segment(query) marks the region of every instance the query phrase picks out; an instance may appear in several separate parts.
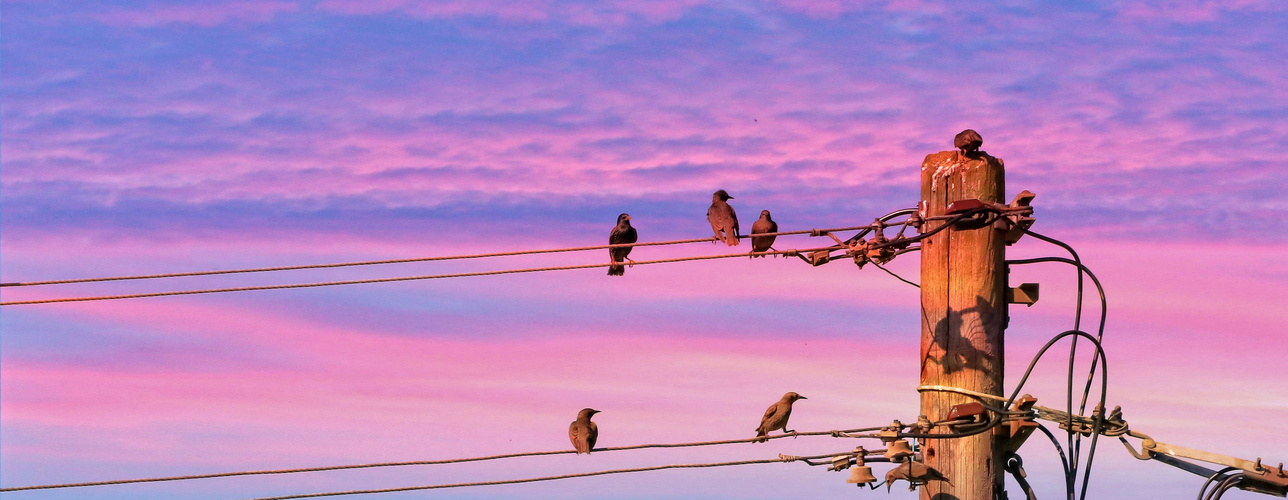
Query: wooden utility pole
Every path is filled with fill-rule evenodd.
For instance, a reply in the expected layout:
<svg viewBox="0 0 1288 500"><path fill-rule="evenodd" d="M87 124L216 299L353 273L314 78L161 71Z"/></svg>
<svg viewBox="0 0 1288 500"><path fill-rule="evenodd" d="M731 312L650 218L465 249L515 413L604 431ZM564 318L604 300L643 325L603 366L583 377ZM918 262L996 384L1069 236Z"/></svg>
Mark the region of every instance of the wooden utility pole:
<svg viewBox="0 0 1288 500"><path fill-rule="evenodd" d="M1006 317L1006 276L1003 232L990 226L975 228L949 228L921 242L922 331L921 336L921 384L949 386L1001 396L1003 385L1003 333ZM943 473L952 483L933 481L920 489L922 500L992 500L1001 491L1004 465L994 433L987 432L962 439L935 439L923 441L922 453L925 464ZM944 215L948 206L955 201L973 199L1004 204L1004 162L981 152L967 153L960 150L928 154L922 165L921 206L925 217ZM943 419L953 405L974 401L967 397L953 393L928 391L921 394L920 411L934 421ZM922 232L937 228L943 221L928 221Z"/></svg>

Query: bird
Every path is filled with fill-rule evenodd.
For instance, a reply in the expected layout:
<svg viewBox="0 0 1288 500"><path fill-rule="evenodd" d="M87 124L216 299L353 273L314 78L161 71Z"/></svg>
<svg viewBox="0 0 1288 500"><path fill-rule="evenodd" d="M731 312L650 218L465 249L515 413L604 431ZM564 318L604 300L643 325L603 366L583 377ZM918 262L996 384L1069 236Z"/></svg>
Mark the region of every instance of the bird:
<svg viewBox="0 0 1288 500"><path fill-rule="evenodd" d="M739 244L739 227L737 217L733 208L726 201L734 198L722 189L713 193L713 201L708 210L707 217L715 234L715 239L723 241L730 246L735 246Z"/></svg>
<svg viewBox="0 0 1288 500"><path fill-rule="evenodd" d="M770 431L782 429L784 433L792 433L796 431L786 429L792 409L792 406L795 401L802 399L809 399L795 392L788 392L777 402L770 406L765 413L758 428L756 429L757 437L762 437L756 442L764 442L768 441L767 435Z"/></svg>
<svg viewBox="0 0 1288 500"><path fill-rule="evenodd" d="M967 129L955 135L954 142L954 147L958 148L962 153L968 156L973 156L982 145L982 138L977 132L972 129Z"/></svg>
<svg viewBox="0 0 1288 500"><path fill-rule="evenodd" d="M598 433L597 424L591 421L592 415L601 412L590 408L585 408L580 411L575 421L572 422L569 427L569 436L574 448L578 454L584 453L589 454L596 444Z"/></svg>
<svg viewBox="0 0 1288 500"><path fill-rule="evenodd" d="M926 483L933 480L944 481L951 485L952 483L939 471L920 462L914 461L908 461L907 463L901 464L887 472L885 481L889 492L894 481L902 479L910 482L910 491L913 486Z"/></svg>
<svg viewBox="0 0 1288 500"><path fill-rule="evenodd" d="M631 217L626 213L621 213L617 219L617 224L610 233L609 241L610 245L634 243L638 240L637 231L630 224ZM632 246L609 248L610 259L614 264L609 267L607 274L611 276L624 276L625 266L618 264L627 261L634 262L627 257L633 248Z"/></svg>
<svg viewBox="0 0 1288 500"><path fill-rule="evenodd" d="M775 233L779 230L777 223L771 219L770 211L766 210L762 210L760 217L752 226L751 231L753 252L764 252L772 248L772 245L776 239L776 235L758 237L754 235L765 233Z"/></svg>

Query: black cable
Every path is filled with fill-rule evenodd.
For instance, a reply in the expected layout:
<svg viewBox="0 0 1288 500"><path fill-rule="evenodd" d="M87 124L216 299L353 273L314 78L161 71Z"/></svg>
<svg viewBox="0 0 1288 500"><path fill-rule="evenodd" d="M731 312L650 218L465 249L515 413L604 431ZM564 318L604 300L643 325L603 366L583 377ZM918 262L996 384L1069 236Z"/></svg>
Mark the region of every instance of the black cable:
<svg viewBox="0 0 1288 500"><path fill-rule="evenodd" d="M891 271L880 264L874 261L870 263L879 269L899 280L905 283L915 287L920 288L919 284L906 279L899 275Z"/></svg>
<svg viewBox="0 0 1288 500"><path fill-rule="evenodd" d="M1205 500L1205 494L1208 488L1216 478L1226 474L1232 471L1241 470L1236 467L1225 467L1207 478L1200 489L1196 500ZM1225 477L1221 479L1224 481Z"/></svg>
<svg viewBox="0 0 1288 500"><path fill-rule="evenodd" d="M1007 265L1021 265L1048 262L1057 262L1072 265L1079 271L1079 277L1083 272L1091 279L1099 294L1101 309L1101 314L1096 337L1098 341L1102 341L1104 333L1107 315L1107 301L1103 287L1095 274L1077 260L1055 257L1038 258L1006 261ZM1099 359L1094 357L1090 368L1077 415L1083 415L1094 377L1094 370ZM1074 461L1073 469L1069 471L1071 481L1076 475L1076 471L1081 435L1073 432L1071 423L1069 433ZM1073 417L1071 401L1072 393L1071 388L1068 401L1071 421ZM1080 289L1079 304L1082 302ZM1034 235L1044 238L1044 236Z"/></svg>
<svg viewBox="0 0 1288 500"><path fill-rule="evenodd" d="M1067 387L1066 397L1067 401L1067 411L1069 415L1069 425L1068 444L1072 460L1072 471L1076 476L1080 446L1075 446L1075 441L1080 442L1080 435L1075 436L1073 430L1073 375L1077 346L1077 337L1071 344L1068 364ZM1041 240L1061 247L1070 253L1077 265L1077 293L1076 298L1074 330L1080 330L1081 311L1083 302L1083 278L1080 258L1072 247L1058 240L1025 229L1025 233ZM1082 416L1084 412L1081 408L1077 415Z"/></svg>
<svg viewBox="0 0 1288 500"><path fill-rule="evenodd" d="M1011 473L1013 478L1025 494L1026 500L1037 500L1037 497L1031 486L1026 479L1026 474L1023 468L1023 460L1018 454L1011 452L1005 459L1005 471Z"/></svg>
<svg viewBox="0 0 1288 500"><path fill-rule="evenodd" d="M906 208L904 209L896 210L880 217L879 220L883 222L887 222L893 218L906 215L910 215L917 212L917 208ZM855 235L845 241L848 244L852 244L864 236L872 231L871 227L861 230Z"/></svg>
<svg viewBox="0 0 1288 500"><path fill-rule="evenodd" d="M1209 493L1209 498L1212 500L1219 500L1224 494L1228 490L1239 485L1242 481L1244 477L1244 473L1238 473L1225 478Z"/></svg>
<svg viewBox="0 0 1288 500"><path fill-rule="evenodd" d="M952 215L938 216L931 219L944 223L929 231L912 237L902 238L890 238L885 242L868 246L867 250L875 250L898 246L903 246L919 242L951 227L960 221L982 213L1000 213L999 209L988 206L976 208L965 212ZM837 250L845 248L857 241L860 236L872 229L868 228L849 239L844 244L834 246L828 250ZM914 209L903 209L882 217L893 217L906 212L911 213ZM911 250L905 248L895 251L895 255L901 254ZM798 256L812 264L812 262L803 255ZM829 263L836 260L829 259Z"/></svg>
<svg viewBox="0 0 1288 500"><path fill-rule="evenodd" d="M1054 434L1046 428L1040 423L1038 423L1038 429L1046 435L1052 443L1058 454L1060 459L1065 478L1066 496L1069 500L1073 500L1074 494L1074 485L1070 474L1068 460L1063 450Z"/></svg>
<svg viewBox="0 0 1288 500"><path fill-rule="evenodd" d="M1085 337L1096 346L1096 355L1100 358L1102 383L1100 399L1100 407L1103 409L1107 392L1107 360L1099 340L1085 332L1074 330L1068 330L1052 338L1035 356L1011 396L1003 407L1010 407L1029 377L1036 364L1044 353L1059 340L1068 336L1074 336ZM1095 448L1100 432L1102 419L1093 419L1093 432L1088 454L1088 464L1084 476L1080 499L1085 499L1086 490ZM1076 475L1076 468L1070 467L1074 470ZM1069 431L1072 432L1072 424Z"/></svg>

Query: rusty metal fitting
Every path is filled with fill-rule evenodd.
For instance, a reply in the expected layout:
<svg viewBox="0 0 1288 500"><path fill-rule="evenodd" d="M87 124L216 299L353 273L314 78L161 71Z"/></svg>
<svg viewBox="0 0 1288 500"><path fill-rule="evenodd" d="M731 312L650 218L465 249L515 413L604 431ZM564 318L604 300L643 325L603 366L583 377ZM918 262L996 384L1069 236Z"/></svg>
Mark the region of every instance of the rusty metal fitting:
<svg viewBox="0 0 1288 500"><path fill-rule="evenodd" d="M878 434L878 439L887 444L900 440L899 434L906 426L896 419L891 425L883 428Z"/></svg>
<svg viewBox="0 0 1288 500"><path fill-rule="evenodd" d="M869 262L871 262L869 246L867 240L861 239L850 247L850 252L857 267L861 268Z"/></svg>
<svg viewBox="0 0 1288 500"><path fill-rule="evenodd" d="M910 430L915 433L928 434L934 429L934 425L925 414L918 416L917 423L912 426Z"/></svg>
<svg viewBox="0 0 1288 500"><path fill-rule="evenodd" d="M830 260L830 250L819 250L810 253L809 262L816 267L828 263Z"/></svg>
<svg viewBox="0 0 1288 500"><path fill-rule="evenodd" d="M985 418L985 409L982 403L976 402L972 402L955 405L951 408L944 420L951 421L956 421L966 419L970 419L973 423L977 423L981 421Z"/></svg>
<svg viewBox="0 0 1288 500"><path fill-rule="evenodd" d="M920 210L911 214L908 219L907 224L919 230L924 222L923 216Z"/></svg>
<svg viewBox="0 0 1288 500"><path fill-rule="evenodd" d="M874 242L883 242L887 240L882 231L889 226L883 221L878 218L874 222L870 227L871 227L874 234L873 239Z"/></svg>

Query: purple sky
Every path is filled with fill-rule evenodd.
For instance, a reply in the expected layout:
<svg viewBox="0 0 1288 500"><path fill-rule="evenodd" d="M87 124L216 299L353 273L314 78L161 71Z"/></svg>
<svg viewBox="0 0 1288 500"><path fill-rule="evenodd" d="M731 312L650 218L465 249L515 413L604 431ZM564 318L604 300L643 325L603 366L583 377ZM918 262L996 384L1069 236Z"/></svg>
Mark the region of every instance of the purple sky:
<svg viewBox="0 0 1288 500"><path fill-rule="evenodd" d="M1277 463L1288 459L1283 310L1288 291L1288 6L1276 1L1053 2L887 2L663 0L658 2L325 0L321 1L95 2L0 0L0 270L4 282L315 263L603 244L618 213L629 212L644 241L709 236L703 214L715 189L728 189L748 228L758 210L771 209L783 230L856 225L918 201L920 161L967 127L981 132L987 152L1006 160L1008 197L1025 188L1038 194L1035 230L1071 243L1108 289L1109 405L1121 405L1132 427L1164 442ZM916 419L918 291L876 270L840 263L818 268L783 259L734 259L634 267L618 280L593 270L342 287L3 308L0 312L0 483L4 486L272 468L447 458L570 447L564 429L582 406L600 409L601 446L748 437L766 406L788 390L805 394L790 422L797 430L829 430ZM827 437L715 448L524 459L482 464L5 494L4 498L231 498L521 477L650 465L832 453L857 445ZM831 498L855 493L843 475L793 464L645 474L372 498ZM4 289L4 300L348 279L600 262L593 253L133 283ZM1013 310L1007 341L1008 389L1043 342L1072 325L1074 274L1051 263L1013 271L1011 283L1042 282L1042 302ZM1098 451L1089 498L1193 496L1203 480L1160 464L1136 461L1111 439ZM1037 437L1021 451L1040 498L1059 496L1058 457ZM1053 352L1024 389L1052 407L1063 401L1063 353ZM729 249L703 245L635 249L636 259L724 253ZM1008 251L1011 258L1064 255L1060 249L1028 238ZM916 280L919 257L911 253L889 267ZM818 239L780 238L778 248L809 248ZM1091 300L1084 325L1100 312Z"/></svg>

